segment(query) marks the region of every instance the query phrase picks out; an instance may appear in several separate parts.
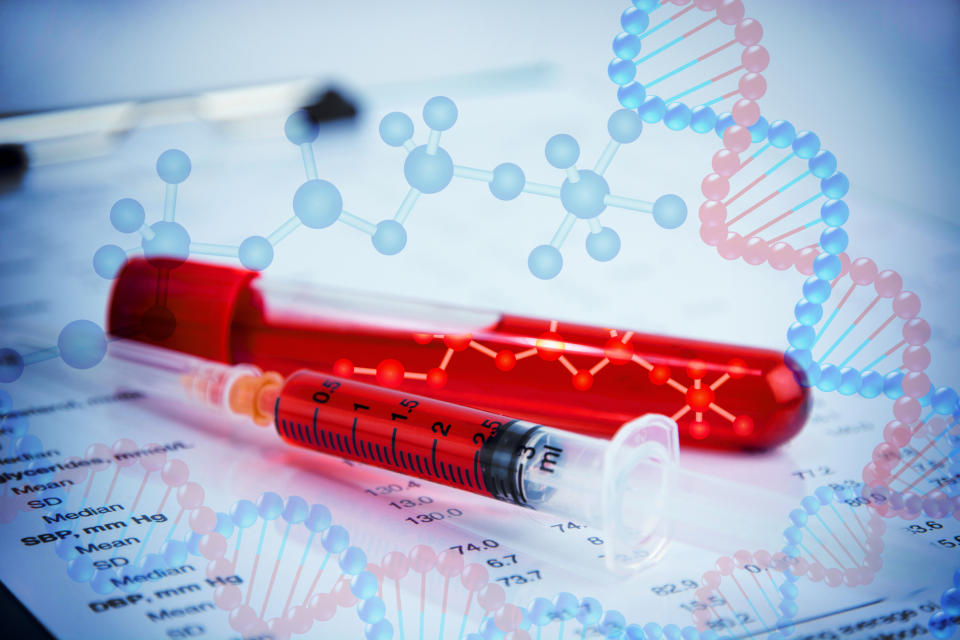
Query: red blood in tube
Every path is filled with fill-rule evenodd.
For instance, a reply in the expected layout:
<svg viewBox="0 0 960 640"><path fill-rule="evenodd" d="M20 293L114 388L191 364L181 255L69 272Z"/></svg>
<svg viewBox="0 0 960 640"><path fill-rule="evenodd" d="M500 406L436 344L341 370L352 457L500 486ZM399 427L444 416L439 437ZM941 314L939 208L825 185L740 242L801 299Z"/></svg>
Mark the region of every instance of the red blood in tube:
<svg viewBox="0 0 960 640"><path fill-rule="evenodd" d="M809 411L809 395L786 364L782 352L470 310L460 310L309 287L284 286L242 269L191 262L159 271L142 259L129 261L120 274L114 287L109 314L110 333L226 362L246 362L285 374L305 368L378 384L594 436L611 437L621 424L645 413L662 413L677 421L682 442L700 447L762 449L785 443L801 429ZM161 304L175 318L175 329L165 335L143 330L144 315ZM439 319L449 316L458 319L446 327Z"/></svg>

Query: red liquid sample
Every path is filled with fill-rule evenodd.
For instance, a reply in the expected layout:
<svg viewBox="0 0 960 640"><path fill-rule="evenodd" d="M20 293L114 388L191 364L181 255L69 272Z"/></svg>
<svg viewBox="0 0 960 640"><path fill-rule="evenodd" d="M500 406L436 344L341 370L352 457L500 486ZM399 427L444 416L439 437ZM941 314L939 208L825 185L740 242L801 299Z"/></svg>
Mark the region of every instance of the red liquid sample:
<svg viewBox="0 0 960 640"><path fill-rule="evenodd" d="M512 501L499 490L516 475L494 463L493 449L498 445L490 440L499 433L501 440L512 435L523 435L539 427L491 413L433 399L308 371L300 371L293 374L283 386L276 405L275 418L277 432L284 440L301 446L495 498Z"/></svg>
<svg viewBox="0 0 960 640"><path fill-rule="evenodd" d="M117 281L110 310L110 332L226 362L248 362L285 375L304 368L357 379L608 439L627 420L648 413L662 413L677 421L682 442L700 446L751 449L771 448L792 438L804 424L809 408L809 393L796 380L780 352L528 318L410 304L338 293L325 297L310 287L285 290L242 270L189 262L167 271L163 278L144 260L128 262ZM455 329L445 331L442 316L456 315ZM156 318L176 318L173 330ZM422 315L422 326L409 316ZM165 300L159 312L156 300ZM369 307L357 313L357 304Z"/></svg>

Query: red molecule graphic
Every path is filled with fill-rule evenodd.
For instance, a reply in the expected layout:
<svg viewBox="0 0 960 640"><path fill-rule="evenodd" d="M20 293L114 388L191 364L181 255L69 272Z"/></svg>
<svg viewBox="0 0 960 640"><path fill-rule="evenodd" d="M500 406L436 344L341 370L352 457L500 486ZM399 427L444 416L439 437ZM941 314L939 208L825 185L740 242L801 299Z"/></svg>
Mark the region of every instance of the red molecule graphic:
<svg viewBox="0 0 960 640"><path fill-rule="evenodd" d="M404 367L397 359L385 359L378 365L376 373L377 382L382 385L388 387L396 387L400 385L404 378Z"/></svg>
<svg viewBox="0 0 960 640"><path fill-rule="evenodd" d="M692 360L687 364L687 373L690 378L694 380L702 379L706 374L706 365L702 361Z"/></svg>
<svg viewBox="0 0 960 640"><path fill-rule="evenodd" d="M749 436L754 431L754 424L752 419L748 416L743 415L736 418L733 423L733 429L736 434L740 436Z"/></svg>
<svg viewBox="0 0 960 640"><path fill-rule="evenodd" d="M461 334L459 335L448 335L444 337L444 342L447 347L456 351L463 351L469 347L472 340L472 334Z"/></svg>
<svg viewBox="0 0 960 640"><path fill-rule="evenodd" d="M612 338L605 343L604 351L604 355L612 364L619 365L628 363L632 359L634 351L632 343L625 343L618 338Z"/></svg>
<svg viewBox="0 0 960 640"><path fill-rule="evenodd" d="M709 425L707 423L700 421L695 421L690 423L688 430L690 436L697 440L701 440L705 438L709 435L710 429Z"/></svg>
<svg viewBox="0 0 960 640"><path fill-rule="evenodd" d="M549 331L542 334L537 340L536 345L538 354L543 360L550 361L554 361L558 359L562 356L565 346L560 335L554 331Z"/></svg>
<svg viewBox="0 0 960 640"><path fill-rule="evenodd" d="M651 382L657 385L664 385L670 378L670 371L669 367L662 365L657 365L650 370L649 375Z"/></svg>
<svg viewBox="0 0 960 640"><path fill-rule="evenodd" d="M747 365L742 359L732 359L729 363L729 367L727 372L732 379L741 379L747 374Z"/></svg>
<svg viewBox="0 0 960 640"><path fill-rule="evenodd" d="M418 344L423 345L429 344L432 341L433 337L431 334L423 333L414 333L413 336L414 341Z"/></svg>
<svg viewBox="0 0 960 640"><path fill-rule="evenodd" d="M333 365L333 370L334 374L340 377L348 378L352 377L354 370L354 366L352 362L344 357L335 361Z"/></svg>
<svg viewBox="0 0 960 640"><path fill-rule="evenodd" d="M714 393L712 389L693 386L689 388L686 393L686 398L687 404L694 412L702 412L708 409L715 399Z"/></svg>
<svg viewBox="0 0 960 640"><path fill-rule="evenodd" d="M447 375L446 371L440 368L431 368L427 374L427 382L430 387L435 389L439 389L445 386L447 382Z"/></svg>
<svg viewBox="0 0 960 640"><path fill-rule="evenodd" d="M506 350L502 350L495 355L495 364L498 369L502 371L509 371L515 367L517 360L516 356L513 352Z"/></svg>
<svg viewBox="0 0 960 640"><path fill-rule="evenodd" d="M582 391L588 390L593 384L593 376L589 371L581 369L576 372L573 376L573 384L576 389Z"/></svg>

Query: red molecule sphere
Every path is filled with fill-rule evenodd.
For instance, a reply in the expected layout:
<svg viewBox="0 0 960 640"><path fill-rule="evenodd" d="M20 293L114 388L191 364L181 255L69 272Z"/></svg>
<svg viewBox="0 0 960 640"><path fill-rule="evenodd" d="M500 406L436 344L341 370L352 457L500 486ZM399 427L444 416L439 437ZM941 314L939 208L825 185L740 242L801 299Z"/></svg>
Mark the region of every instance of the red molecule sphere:
<svg viewBox="0 0 960 640"><path fill-rule="evenodd" d="M705 422L701 421L694 421L689 424L688 431L690 436L695 439L700 440L704 439L709 435L710 429L709 425Z"/></svg>
<svg viewBox="0 0 960 640"><path fill-rule="evenodd" d="M508 371L514 368L516 364L516 357L514 353L508 350L502 350L495 355L495 364L498 369L502 371Z"/></svg>
<svg viewBox="0 0 960 640"><path fill-rule="evenodd" d="M740 436L747 436L753 433L754 425L752 418L748 416L743 415L736 418L733 423L733 429L736 434Z"/></svg>
<svg viewBox="0 0 960 640"><path fill-rule="evenodd" d="M544 332L537 340L536 346L539 356L546 361L556 361L563 353L565 346L560 335L555 332Z"/></svg>
<svg viewBox="0 0 960 640"><path fill-rule="evenodd" d="M702 412L708 409L713 402L715 398L713 390L707 387L696 388L691 386L687 391L686 396L686 401L691 410L698 412Z"/></svg>
<svg viewBox="0 0 960 640"><path fill-rule="evenodd" d="M702 361L696 360L691 360L687 366L687 373L690 378L696 380L702 379L706 374L706 365Z"/></svg>
<svg viewBox="0 0 960 640"><path fill-rule="evenodd" d="M649 377L652 383L658 385L664 385L670 378L670 368L664 365L656 365L649 371Z"/></svg>
<svg viewBox="0 0 960 640"><path fill-rule="evenodd" d="M589 371L581 369L572 376L573 385L577 390L584 391L588 390L593 385L593 376Z"/></svg>
<svg viewBox="0 0 960 640"><path fill-rule="evenodd" d="M402 382L404 378L404 367L400 361L393 359L385 359L377 366L376 378L378 383L383 386L390 387L398 387Z"/></svg>
<svg viewBox="0 0 960 640"><path fill-rule="evenodd" d="M351 377L354 371L354 366L352 362L344 357L335 361L333 365L333 373L338 376L343 378L347 378Z"/></svg>
<svg viewBox="0 0 960 640"><path fill-rule="evenodd" d="M624 343L618 338L612 338L606 342L604 349L604 355L612 364L617 365L625 364L631 361L634 351L633 343Z"/></svg>
<svg viewBox="0 0 960 640"><path fill-rule="evenodd" d="M431 368L427 374L427 384L432 388L439 389L445 386L447 381L447 374L445 370L438 368Z"/></svg>
<svg viewBox="0 0 960 640"><path fill-rule="evenodd" d="M468 333L469 334L451 335L444 336L444 342L447 347L456 351L462 351L468 348L469 345L472 340L472 335Z"/></svg>
<svg viewBox="0 0 960 640"><path fill-rule="evenodd" d="M433 335L425 333L413 333L413 340L418 344L425 345L431 342L433 338Z"/></svg>
<svg viewBox="0 0 960 640"><path fill-rule="evenodd" d="M728 364L728 368L727 372L732 379L741 379L746 375L747 369L746 363L741 359L734 358Z"/></svg>

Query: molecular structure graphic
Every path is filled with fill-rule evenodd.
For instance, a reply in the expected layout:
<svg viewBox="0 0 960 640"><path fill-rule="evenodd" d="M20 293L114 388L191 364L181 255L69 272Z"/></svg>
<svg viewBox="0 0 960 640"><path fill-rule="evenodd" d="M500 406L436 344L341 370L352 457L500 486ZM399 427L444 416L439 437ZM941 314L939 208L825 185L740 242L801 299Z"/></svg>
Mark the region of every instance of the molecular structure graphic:
<svg viewBox="0 0 960 640"><path fill-rule="evenodd" d="M547 330L536 339L536 346L518 351L507 349L494 350L469 334L437 334L415 333L411 336L417 344L426 346L439 339L446 348L438 365L425 372L407 371L402 362L391 357L380 361L375 368L358 366L349 359L341 358L334 362L333 369L335 375L348 378L356 375L373 376L379 385L396 388L405 380L424 380L431 388L440 389L446 385L448 378L447 370L457 352L462 352L469 348L489 357L500 372L512 371L520 361L536 356L547 362L556 362L571 374L571 385L578 391L586 392L593 386L595 377L608 366L634 363L647 371L650 382L655 385L666 385L679 393L685 403L670 418L677 422L689 413L693 412L693 421L683 428L695 439L707 438L711 428L705 417L706 412L715 413L732 424L735 434L746 436L753 432L753 420L747 415L737 416L724 409L716 402L716 391L728 381L742 378L745 373L745 362L735 359L730 361L726 369L710 382L706 382L708 371L703 362L691 361L684 371L693 382L688 386L674 378L670 367L664 364L654 364L637 352L632 342L634 332L628 331L621 334L616 329L608 329L609 337L603 348L603 355L592 366L577 368L565 354L567 347L557 321L551 321Z"/></svg>
<svg viewBox="0 0 960 640"><path fill-rule="evenodd" d="M560 250L578 218L586 221L590 230L586 243L588 255L599 261L610 261L620 252L620 235L600 223L599 216L608 206L649 213L660 227L674 229L686 220L687 208L677 195L662 195L653 202L613 195L604 175L621 145L633 142L640 136L643 124L637 112L621 108L610 116L607 127L611 138L592 170L576 168L581 153L577 140L563 133L549 139L545 148L547 161L566 175L560 186L528 181L522 169L513 163L500 164L491 171L455 165L448 152L440 145L441 133L454 125L459 112L451 99L440 96L428 100L422 114L430 131L427 144L417 146L413 141L413 122L406 114L395 112L385 115L380 124L380 137L390 146L405 148L404 176L410 188L392 219L373 224L344 209L342 193L332 183L318 178L313 144L320 131L303 110L290 115L285 125L286 138L300 147L307 181L297 189L293 199L293 215L268 236L250 236L237 246L193 242L185 228L175 221L177 186L189 177L191 166L188 156L177 148L165 151L157 161L157 174L166 184L163 220L146 226L144 207L130 197L116 201L109 215L114 228L123 233L140 233L142 247L125 250L116 245L104 245L94 255L94 268L103 278L114 278L128 256L142 250L147 259L162 257L182 261L192 254L237 258L245 268L262 271L273 261L275 246L302 225L314 229L327 228L338 221L369 235L376 250L385 255L397 254L406 246L406 223L420 195L440 192L456 177L487 182L494 197L508 201L524 193L559 199L566 214L549 244L537 246L528 257L529 270L540 279L554 278L563 265Z"/></svg>

